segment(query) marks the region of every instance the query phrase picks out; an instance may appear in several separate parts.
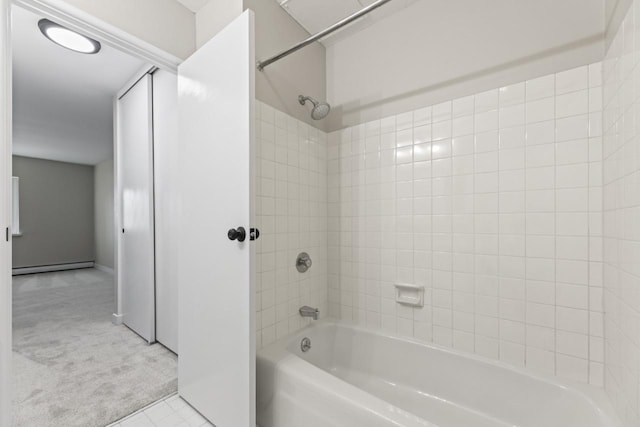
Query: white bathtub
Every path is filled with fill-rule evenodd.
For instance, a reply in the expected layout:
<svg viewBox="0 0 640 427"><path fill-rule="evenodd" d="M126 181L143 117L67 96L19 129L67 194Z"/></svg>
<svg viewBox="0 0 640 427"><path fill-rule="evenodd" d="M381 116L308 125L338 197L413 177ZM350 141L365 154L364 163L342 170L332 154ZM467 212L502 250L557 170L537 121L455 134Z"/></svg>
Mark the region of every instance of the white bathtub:
<svg viewBox="0 0 640 427"><path fill-rule="evenodd" d="M401 426L476 427L620 427L602 390L585 386L569 385L557 379L539 376L523 370L507 367L489 360L410 340L339 323L318 322L285 341L278 342L259 351L257 361L257 414L259 427ZM301 351L300 344L303 337L310 338L312 348L306 352Z"/></svg>

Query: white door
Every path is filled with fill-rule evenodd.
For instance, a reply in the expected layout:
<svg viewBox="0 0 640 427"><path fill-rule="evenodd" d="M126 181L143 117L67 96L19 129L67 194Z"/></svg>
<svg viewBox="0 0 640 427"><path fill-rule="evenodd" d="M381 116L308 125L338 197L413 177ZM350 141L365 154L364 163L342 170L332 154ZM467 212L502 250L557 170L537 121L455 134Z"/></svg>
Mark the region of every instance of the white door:
<svg viewBox="0 0 640 427"><path fill-rule="evenodd" d="M116 159L119 188L120 223L118 229L119 240L118 251L118 272L122 319L124 324L150 343L155 341L154 241L153 152L152 109L152 89L151 76L147 73L117 101L117 135Z"/></svg>
<svg viewBox="0 0 640 427"><path fill-rule="evenodd" d="M178 78L181 192L181 210L179 264L179 394L217 427L255 427L255 337L253 245L250 241L253 197L252 156L255 61L252 11L246 11L179 66ZM239 227L245 227L247 237L243 242L228 239L228 231Z"/></svg>

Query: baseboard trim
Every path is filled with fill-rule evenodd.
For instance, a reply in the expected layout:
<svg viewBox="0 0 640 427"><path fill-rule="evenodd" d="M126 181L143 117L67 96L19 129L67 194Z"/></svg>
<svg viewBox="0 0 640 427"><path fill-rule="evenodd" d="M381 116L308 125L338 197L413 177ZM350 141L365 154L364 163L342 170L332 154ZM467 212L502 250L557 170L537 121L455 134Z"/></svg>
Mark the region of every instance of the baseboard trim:
<svg viewBox="0 0 640 427"><path fill-rule="evenodd" d="M115 325L119 325L123 323L123 315L121 314L112 313L112 323Z"/></svg>
<svg viewBox="0 0 640 427"><path fill-rule="evenodd" d="M13 268L12 273L13 276L19 275L39 273L60 271L69 270L89 268L94 268L94 262L80 262L78 263L73 263L52 265L40 266L29 267Z"/></svg>
<svg viewBox="0 0 640 427"><path fill-rule="evenodd" d="M94 268L96 268L98 270L105 272L105 273L114 274L114 269L110 267L105 266L96 263L94 264Z"/></svg>

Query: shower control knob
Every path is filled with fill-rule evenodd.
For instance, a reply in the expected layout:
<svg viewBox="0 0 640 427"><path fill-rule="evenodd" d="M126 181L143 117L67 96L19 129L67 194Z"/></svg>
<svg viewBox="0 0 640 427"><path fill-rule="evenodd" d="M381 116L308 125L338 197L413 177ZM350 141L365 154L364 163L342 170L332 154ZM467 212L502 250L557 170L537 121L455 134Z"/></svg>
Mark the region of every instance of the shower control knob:
<svg viewBox="0 0 640 427"><path fill-rule="evenodd" d="M260 233L259 229L255 228L250 228L250 240L252 241L256 240L260 237Z"/></svg>
<svg viewBox="0 0 640 427"><path fill-rule="evenodd" d="M296 260L296 268L298 272L303 273L307 271L312 265L312 261L310 257L306 252L301 252L298 256Z"/></svg>
<svg viewBox="0 0 640 427"><path fill-rule="evenodd" d="M246 238L246 231L244 227L238 227L237 229L233 229L233 228L228 231L228 235L229 240L238 240L239 242L243 242Z"/></svg>

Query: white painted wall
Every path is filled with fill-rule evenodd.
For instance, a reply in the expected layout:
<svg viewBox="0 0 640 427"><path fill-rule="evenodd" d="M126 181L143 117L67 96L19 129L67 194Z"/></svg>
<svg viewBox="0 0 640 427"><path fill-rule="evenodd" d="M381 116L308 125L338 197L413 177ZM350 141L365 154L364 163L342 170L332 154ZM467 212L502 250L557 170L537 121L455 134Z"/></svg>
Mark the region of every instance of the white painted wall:
<svg viewBox="0 0 640 427"><path fill-rule="evenodd" d="M345 39L327 47L327 92L334 109L329 119L329 129L333 130L466 95L601 60L603 53L604 12L601 0L543 0L532 2L505 0L476 2L440 0L419 0L405 9ZM565 21L558 9L581 11L572 15L570 25Z"/></svg>
<svg viewBox="0 0 640 427"><path fill-rule="evenodd" d="M114 217L114 163L112 158L95 165L94 172L94 207L95 219L94 223L95 227L95 263L100 266L110 269L114 269L114 242L115 238Z"/></svg>
<svg viewBox="0 0 640 427"><path fill-rule="evenodd" d="M65 0L66 3L79 9L105 22L121 29L165 51L183 59L190 55L195 49L195 17L193 13L177 1L172 0Z"/></svg>
<svg viewBox="0 0 640 427"><path fill-rule="evenodd" d="M243 12L243 0L210 0L195 14L196 32L196 46L199 48Z"/></svg>

